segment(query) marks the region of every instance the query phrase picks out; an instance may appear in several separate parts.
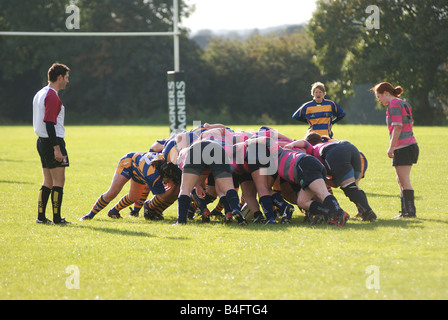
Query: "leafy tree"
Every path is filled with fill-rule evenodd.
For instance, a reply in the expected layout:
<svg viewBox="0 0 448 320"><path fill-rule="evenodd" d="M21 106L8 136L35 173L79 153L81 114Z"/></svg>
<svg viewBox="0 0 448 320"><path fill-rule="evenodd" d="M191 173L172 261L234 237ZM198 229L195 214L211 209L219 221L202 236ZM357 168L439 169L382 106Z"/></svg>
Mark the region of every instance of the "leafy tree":
<svg viewBox="0 0 448 320"><path fill-rule="evenodd" d="M0 37L0 57L2 64L0 71L0 120L30 121L32 116L31 109L33 95L46 83L46 73L51 63L57 61L67 64L71 69L70 85L67 90L60 92L67 107L68 121L84 122L95 121L150 121L168 120L166 115L167 103L166 73L173 68L173 40L167 37ZM80 9L80 30L73 30L83 32L101 32L146 31L159 32L172 30L172 0L79 0L74 2ZM64 9L69 2L44 0L25 0L19 1L5 0L0 2L0 30L23 31L67 31L65 22L68 17ZM181 46L187 50L181 51L181 60L191 68L199 68L200 61L198 47L183 34L181 38ZM189 14L189 8L180 2L181 18ZM192 83L192 89L201 84Z"/></svg>
<svg viewBox="0 0 448 320"><path fill-rule="evenodd" d="M203 58L206 62L207 68L210 72L210 78L211 94L208 99L212 105L225 114L231 114L234 122L239 120L240 123L269 121L273 124L291 122L291 116L299 104L310 99L310 83L322 79L318 69L312 62L312 58L314 46L312 41L305 32L275 36L271 35L265 36L256 35L246 40L230 39L213 39L204 52Z"/></svg>
<svg viewBox="0 0 448 320"><path fill-rule="evenodd" d="M437 104L432 101L446 102L447 83L448 43L448 2L441 0L378 0L373 2L380 11L379 29L367 28L366 21L372 13L366 12L367 7L373 3L368 0L350 0L332 1L318 0L317 8L308 26L311 34L316 43L317 62L327 77L335 93L341 97L350 92L354 84L373 83L387 81L404 87L406 95L413 106L416 121L421 124L437 124L443 111L441 103Z"/></svg>

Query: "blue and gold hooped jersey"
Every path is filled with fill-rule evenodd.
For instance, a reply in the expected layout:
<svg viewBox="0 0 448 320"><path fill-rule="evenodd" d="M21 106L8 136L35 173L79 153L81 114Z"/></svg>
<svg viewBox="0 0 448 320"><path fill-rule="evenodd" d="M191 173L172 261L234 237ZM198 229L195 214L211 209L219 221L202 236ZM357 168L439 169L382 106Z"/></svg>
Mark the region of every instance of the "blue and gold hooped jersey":
<svg viewBox="0 0 448 320"><path fill-rule="evenodd" d="M128 179L132 179L139 183L142 183L137 179L136 181L133 166L133 158L138 154L143 154L143 152L140 153L132 152L123 156L120 160L118 164L116 169L116 173L121 175Z"/></svg>
<svg viewBox="0 0 448 320"><path fill-rule="evenodd" d="M297 120L306 121L310 126L308 131L316 132L321 135L326 135L330 137L333 135L331 130L332 124L333 119L345 117L345 112L333 101L324 99L320 105L313 100L303 105L296 111L292 117Z"/></svg>
<svg viewBox="0 0 448 320"><path fill-rule="evenodd" d="M151 163L152 160L158 158L162 153L148 152L144 153L140 153L135 155L133 159L133 167L135 175L135 179L143 182L147 184L154 195L165 193L165 189L161 178L160 173Z"/></svg>

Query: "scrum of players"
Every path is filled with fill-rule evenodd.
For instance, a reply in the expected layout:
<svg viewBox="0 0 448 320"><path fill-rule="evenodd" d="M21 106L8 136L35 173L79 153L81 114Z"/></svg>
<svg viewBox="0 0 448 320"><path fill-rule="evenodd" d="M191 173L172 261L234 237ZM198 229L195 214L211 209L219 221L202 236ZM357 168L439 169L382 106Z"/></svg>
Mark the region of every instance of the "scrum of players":
<svg viewBox="0 0 448 320"><path fill-rule="evenodd" d="M178 201L176 225L199 219L204 223L214 220L245 225L252 223L269 225L278 223L290 224L295 212L304 217L303 221L312 224L327 224L342 227L351 217L339 204L331 189L339 187L355 206L357 211L356 218L371 222L376 220L377 216L369 205L366 195L359 185L367 167L367 159L350 141L336 140L310 131L303 139L297 140L286 136L272 128L264 126L255 131L235 131L225 125L206 123L189 131L184 131L155 142L148 152L129 153L120 160L110 189L99 197L89 213L83 216L80 220L90 220L113 200L127 181L131 181L130 191L107 213L110 218L121 218L120 211L131 206L131 216L138 216L140 209L144 209L144 218L148 220L164 220L163 211ZM148 200L150 192L154 196Z"/></svg>

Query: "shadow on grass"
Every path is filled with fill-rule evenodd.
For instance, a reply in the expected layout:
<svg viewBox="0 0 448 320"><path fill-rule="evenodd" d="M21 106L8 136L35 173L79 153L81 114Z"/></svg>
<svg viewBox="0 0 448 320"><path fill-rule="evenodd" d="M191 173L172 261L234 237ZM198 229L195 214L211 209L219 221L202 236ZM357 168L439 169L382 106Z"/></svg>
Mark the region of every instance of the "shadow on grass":
<svg viewBox="0 0 448 320"><path fill-rule="evenodd" d="M423 222L426 221L444 223L448 223L448 221L420 218L408 219L380 218L374 222L366 222L353 218L349 219L344 227L338 227L327 223L312 225L304 220L304 216L293 217L291 224L283 224L279 223L267 225L257 223L256 224L249 220L247 225L241 226L235 221L226 225L220 220L213 220L204 224L200 218L193 219L188 221L186 226L191 226L205 228L214 227L218 225L224 226L231 229L238 228L245 230L255 231L259 230L276 232L285 230L285 228L333 229L338 230L350 229L367 230L374 230L378 228L424 228ZM163 237L174 240L188 240L188 238L180 236L179 237L173 236L154 235L144 231L125 230L116 228L102 227L85 224L86 221L81 224L76 223L75 226L101 232L126 236L149 237ZM184 224L175 226L176 218L169 217L162 221L144 221L147 223L153 225L159 224L164 226L173 225L173 228L183 228ZM121 222L133 224L142 224L142 220L138 218L132 218L130 219L120 219ZM116 223L117 221L113 219L101 219L101 223Z"/></svg>
<svg viewBox="0 0 448 320"><path fill-rule="evenodd" d="M159 236L143 231L138 231L126 229L111 228L103 226L97 226L85 224L86 222L89 223L89 221L85 221L80 224L78 223L70 224L73 226L92 230L106 233L119 235L124 236L130 236L150 238L153 237L162 237L173 240L188 240L188 238L184 237L163 236ZM101 220L102 224L104 222L108 223L109 222L115 222L112 220ZM128 220L131 221L133 220Z"/></svg>
<svg viewBox="0 0 448 320"><path fill-rule="evenodd" d="M278 223L274 225L265 226L263 225L258 225L259 227L260 229L276 231L280 231L284 228L301 228L324 229L332 228L340 230L347 229L372 230L379 228L424 228L423 219L415 218L417 219L379 219L373 222L361 221L360 219L356 219L352 218L348 220L345 226L340 227L326 223L318 224L312 224L304 221L305 217L296 217L292 219L291 223L286 225ZM436 221L441 222L447 223L446 221ZM251 224L249 225L257 226L257 225Z"/></svg>
<svg viewBox="0 0 448 320"><path fill-rule="evenodd" d="M33 184L32 182L20 181L14 181L0 180L0 184Z"/></svg>
<svg viewBox="0 0 448 320"><path fill-rule="evenodd" d="M346 226L350 228L357 229L361 229L370 230L378 228L425 228L421 220L417 219L383 219L379 218L376 222L365 222L358 220L351 220L360 222L353 223L349 220Z"/></svg>
<svg viewBox="0 0 448 320"><path fill-rule="evenodd" d="M399 194L390 194L372 193L367 193L366 191L366 194L368 198L371 197L394 198L398 199L400 198ZM415 196L415 200L421 200L422 198L423 197Z"/></svg>
<svg viewBox="0 0 448 320"><path fill-rule="evenodd" d="M157 237L147 232L130 230L116 229L117 228L100 227L96 226L88 225L73 224L73 226L92 230L106 233L119 235L126 236L150 237Z"/></svg>

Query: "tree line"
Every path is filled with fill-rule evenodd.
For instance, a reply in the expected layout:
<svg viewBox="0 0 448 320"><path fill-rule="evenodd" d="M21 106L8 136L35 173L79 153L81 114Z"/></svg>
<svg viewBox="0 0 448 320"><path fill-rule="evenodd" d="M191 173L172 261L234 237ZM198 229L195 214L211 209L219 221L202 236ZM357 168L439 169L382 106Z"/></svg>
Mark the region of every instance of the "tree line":
<svg viewBox="0 0 448 320"><path fill-rule="evenodd" d="M405 97L413 106L417 125L446 124L448 111L448 4L444 0L376 1L376 6L379 10L379 28L367 28L372 16L366 9L370 4L368 0L317 1L317 8L308 24L265 35L255 33L246 37L208 37L205 44L191 37L188 30L182 30L180 45L181 69L185 72L187 103L187 123L197 120L230 124L281 124L294 123L290 116L302 103L311 100L311 84L316 81L324 82L328 89L328 97L340 104L348 114L346 123L384 123L384 111L375 110L378 106L369 88L381 80L405 87ZM47 82L46 73L50 65L56 61L67 64L71 69L69 87L60 93L66 108L68 123L77 124L91 123L168 124L167 72L173 70L173 42L171 37L12 37L0 36L0 123L32 123L32 97ZM80 10L80 32L142 31L163 32L172 30L172 0L133 1L117 0L78 0L73 2ZM70 32L65 25L68 15L65 10L69 3L46 0L1 0L0 5L0 31L39 31ZM180 0L180 20L193 13L193 9Z"/></svg>

